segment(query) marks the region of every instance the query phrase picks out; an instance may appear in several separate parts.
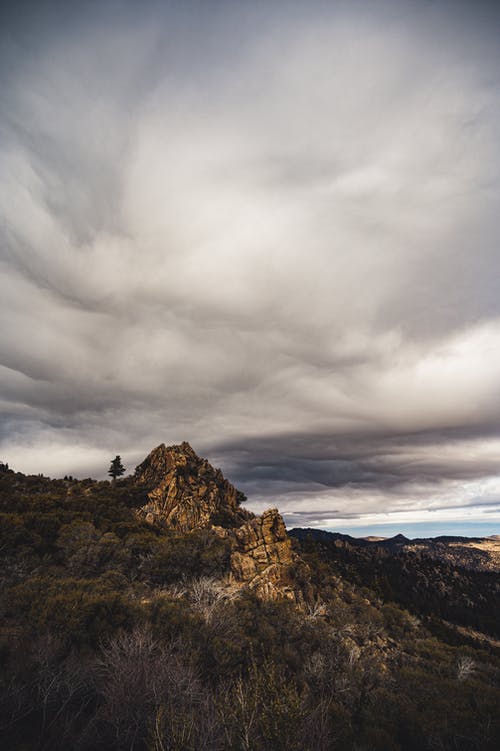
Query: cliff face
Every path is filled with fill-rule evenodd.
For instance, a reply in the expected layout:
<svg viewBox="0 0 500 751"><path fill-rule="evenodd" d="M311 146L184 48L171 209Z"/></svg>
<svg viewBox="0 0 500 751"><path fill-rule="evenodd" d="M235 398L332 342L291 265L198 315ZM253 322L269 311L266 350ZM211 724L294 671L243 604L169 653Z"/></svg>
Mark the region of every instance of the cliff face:
<svg viewBox="0 0 500 751"><path fill-rule="evenodd" d="M285 598L300 602L308 598L308 569L305 563L294 553L282 519L277 509L271 509L258 516L242 508L239 502L245 497L226 480L219 469L214 469L207 460L198 457L189 444L185 442L179 445L167 447L163 444L154 449L136 469L136 482L147 489L148 502L137 512L150 523L185 532L204 527L211 527L215 533L228 540L231 546L230 577L232 582L247 587L265 599Z"/></svg>

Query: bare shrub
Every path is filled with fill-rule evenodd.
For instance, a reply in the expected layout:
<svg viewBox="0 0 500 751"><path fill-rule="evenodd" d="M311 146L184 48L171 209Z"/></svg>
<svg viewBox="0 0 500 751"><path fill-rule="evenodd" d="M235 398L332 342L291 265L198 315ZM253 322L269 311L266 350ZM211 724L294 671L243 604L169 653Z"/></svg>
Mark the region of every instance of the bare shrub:
<svg viewBox="0 0 500 751"><path fill-rule="evenodd" d="M464 681L477 671L477 667L476 662L469 656L463 656L458 659L457 664L457 681Z"/></svg>
<svg viewBox="0 0 500 751"><path fill-rule="evenodd" d="M193 667L181 659L175 644L164 645L154 639L148 627L140 627L129 633L123 633L103 644L99 661L100 691L102 697L101 720L111 731L117 746L125 745L132 750L140 742L155 724L161 707L169 707L180 715L184 713L185 708L198 704L202 694L199 680Z"/></svg>
<svg viewBox="0 0 500 751"><path fill-rule="evenodd" d="M153 751L218 751L222 748L220 740L221 735L220 726L216 717L213 700L211 694L207 693L196 702L192 702L180 707L168 701L157 707L154 720L151 726L149 737L149 748Z"/></svg>
<svg viewBox="0 0 500 751"><path fill-rule="evenodd" d="M220 603L228 599L228 594L222 582L214 577L201 577L190 581L188 589L188 596L194 609L199 612L207 623L210 622L214 614Z"/></svg>
<svg viewBox="0 0 500 751"><path fill-rule="evenodd" d="M327 606L317 597L314 602L307 605L307 618L313 621L325 616L327 612Z"/></svg>
<svg viewBox="0 0 500 751"><path fill-rule="evenodd" d="M301 697L294 682L287 679L272 661L267 661L259 667L253 662L246 678L240 677L228 688L221 706L221 723L224 727L226 748L248 751L302 751L308 746L304 743L303 732L305 713Z"/></svg>
<svg viewBox="0 0 500 751"><path fill-rule="evenodd" d="M8 682L0 682L1 690L0 702L2 706L2 716L0 732L6 743L9 732L15 735L22 726L29 728L30 736L36 739L38 749L60 749L72 744L76 748L74 741L88 724L92 714L90 708L95 697L93 674L94 664L92 658L83 659L74 652L68 652L64 641L50 634L37 636L29 646L24 647L24 654L17 653L14 658L18 669L11 674ZM29 665L29 681L25 672Z"/></svg>

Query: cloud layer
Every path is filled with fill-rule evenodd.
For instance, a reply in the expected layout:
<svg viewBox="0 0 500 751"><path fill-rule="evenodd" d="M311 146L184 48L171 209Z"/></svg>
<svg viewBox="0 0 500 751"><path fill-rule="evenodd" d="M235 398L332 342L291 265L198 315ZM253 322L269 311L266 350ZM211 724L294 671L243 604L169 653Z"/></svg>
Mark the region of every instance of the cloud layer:
<svg viewBox="0 0 500 751"><path fill-rule="evenodd" d="M132 467L155 444L187 439L247 492L254 509L277 502L291 524L353 525L398 519L489 520L500 523L500 321L498 228L500 171L498 15L493 4L382 2L287 4L200 3L132 4L109 2L79 10L26 2L3 19L0 152L1 277L0 450L11 465L24 471L104 475L110 454L121 453Z"/></svg>

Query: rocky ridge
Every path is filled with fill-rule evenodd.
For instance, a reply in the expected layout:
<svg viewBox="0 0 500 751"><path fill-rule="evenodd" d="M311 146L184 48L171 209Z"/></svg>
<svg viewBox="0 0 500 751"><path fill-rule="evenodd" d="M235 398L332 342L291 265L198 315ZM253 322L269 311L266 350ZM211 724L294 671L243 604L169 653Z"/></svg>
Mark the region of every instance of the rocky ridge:
<svg viewBox="0 0 500 751"><path fill-rule="evenodd" d="M206 459L199 458L187 441L179 445L156 447L136 469L135 481L147 490L148 502L137 511L148 522L185 533L200 528L209 528L230 543L230 578L233 583L248 588L264 599L290 599L300 604L311 597L307 566L293 550L282 518L277 509L269 509L260 516L256 516L239 505L245 496L225 479L220 469L214 469Z"/></svg>

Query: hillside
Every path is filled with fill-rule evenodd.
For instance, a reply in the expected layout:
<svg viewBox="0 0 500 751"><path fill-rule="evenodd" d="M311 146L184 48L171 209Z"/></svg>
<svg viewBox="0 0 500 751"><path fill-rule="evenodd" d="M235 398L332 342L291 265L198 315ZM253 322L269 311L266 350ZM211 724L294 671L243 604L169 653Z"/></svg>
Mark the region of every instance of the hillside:
<svg viewBox="0 0 500 751"><path fill-rule="evenodd" d="M26 476L0 465L0 547L2 588L0 597L1 747L20 751L30 749L110 749L212 751L324 751L336 749L363 751L492 750L500 744L500 653L498 649L498 575L456 565L453 560L439 560L405 540L354 542L346 536L297 529L288 535L276 508L257 516L244 509L244 496L217 470L185 444L156 447L131 476L111 482Z"/></svg>
<svg viewBox="0 0 500 751"><path fill-rule="evenodd" d="M331 532L325 530L296 528L292 530L292 535L299 539L308 538L327 541L344 541L354 548L367 548L387 550L396 552L421 553L440 561L447 561L458 567L478 571L488 571L500 573L500 536L494 535L482 538L471 538L451 536L441 536L433 538L416 538L411 540L400 534L390 538L373 536L357 538L349 535Z"/></svg>
<svg viewBox="0 0 500 751"><path fill-rule="evenodd" d="M470 639L495 643L500 637L500 579L495 567L495 557L485 563L486 552L480 551L482 557L475 558L474 550L482 544L481 540L458 539L453 537L411 541L401 535L388 539L368 541L321 530L293 529L289 534L299 541L304 552L308 550L314 559L318 557L327 562L335 572L362 586L370 587L385 601L394 601L428 622L436 632L442 633L445 629L456 633L457 627L468 629ZM448 639L454 639L457 635L448 634Z"/></svg>

